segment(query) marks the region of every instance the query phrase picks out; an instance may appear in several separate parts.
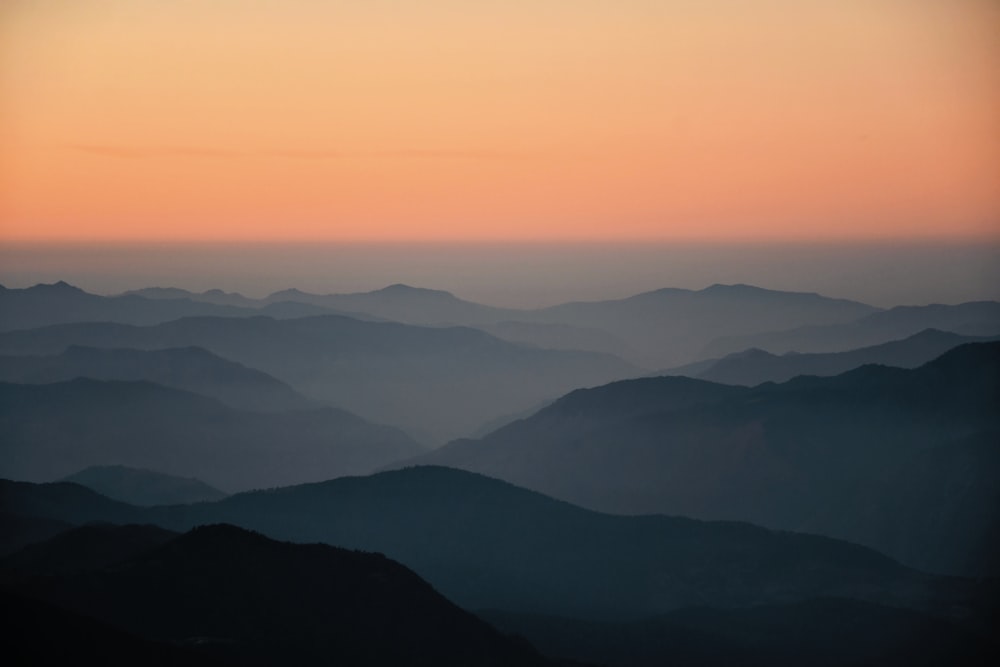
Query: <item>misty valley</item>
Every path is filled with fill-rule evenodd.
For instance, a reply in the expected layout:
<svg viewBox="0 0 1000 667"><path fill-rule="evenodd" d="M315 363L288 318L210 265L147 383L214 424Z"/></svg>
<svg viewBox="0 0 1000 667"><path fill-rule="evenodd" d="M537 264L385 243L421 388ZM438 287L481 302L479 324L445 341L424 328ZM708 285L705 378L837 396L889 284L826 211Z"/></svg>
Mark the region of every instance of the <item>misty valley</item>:
<svg viewBox="0 0 1000 667"><path fill-rule="evenodd" d="M1000 301L876 307L861 302L738 284L717 284L698 290L664 288L613 300L568 302L540 309L501 308L458 298L449 292L396 284L372 292L316 294L289 288L259 299L232 292L150 287L107 297L61 282L0 290L0 591L6 611L3 655L13 664L388 665L651 667L655 665L1000 665Z"/></svg>

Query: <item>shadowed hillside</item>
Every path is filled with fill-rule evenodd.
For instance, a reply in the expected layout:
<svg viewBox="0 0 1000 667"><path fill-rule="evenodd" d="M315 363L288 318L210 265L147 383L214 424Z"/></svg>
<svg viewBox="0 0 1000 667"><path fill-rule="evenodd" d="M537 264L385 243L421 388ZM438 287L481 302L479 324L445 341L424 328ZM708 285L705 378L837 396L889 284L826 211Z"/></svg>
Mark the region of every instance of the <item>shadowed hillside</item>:
<svg viewBox="0 0 1000 667"><path fill-rule="evenodd" d="M287 385L264 373L224 359L201 348L193 347L152 350L105 349L72 345L59 354L44 356L0 356L0 382L40 384L67 381L81 376L98 380L147 381L216 398L235 408L259 411L278 411L316 407L316 402L306 399Z"/></svg>
<svg viewBox="0 0 1000 667"><path fill-rule="evenodd" d="M81 380L43 385L0 384L0 475L11 478L38 481L62 478L88 467L117 464L154 470L180 477L195 477L226 492L332 478L341 475L367 472L423 450L412 439L394 428L375 425L347 412L331 408L273 413L259 413L235 410L212 399L150 383Z"/></svg>
<svg viewBox="0 0 1000 667"><path fill-rule="evenodd" d="M14 585L22 593L152 641L184 645L244 663L267 665L291 664L512 666L548 664L527 645L509 640L482 621L454 606L406 568L379 554L355 552L323 545L284 544L231 526L204 526L135 554L134 538L140 527L90 530L85 543L92 549L121 553L123 559L97 558L84 563L72 551L81 541L81 531L34 547L32 556L56 562L63 556L77 561L78 569L50 567L45 574L22 579Z"/></svg>
<svg viewBox="0 0 1000 667"><path fill-rule="evenodd" d="M371 420L396 426L434 443L470 433L489 419L527 409L546 399L580 386L589 386L637 374L637 370L616 357L596 353L544 350L508 343L475 329L418 327L394 323L364 322L338 315L284 320L265 318L189 318L149 327L108 324L76 324L0 334L0 354L57 354L70 345L148 349L197 345L225 358L261 370L289 384L306 395L340 406Z"/></svg>
<svg viewBox="0 0 1000 667"><path fill-rule="evenodd" d="M916 567L943 572L977 574L998 572L982 558L970 561L971 554L994 544L1000 504L1000 451L996 446L1000 429L1000 343L966 344L913 371L869 365L832 378L802 377L780 385L768 384L750 389L676 377L624 381L569 394L534 415L476 441L457 441L417 460L486 473L587 507L621 513L661 512L710 519L744 520L777 528L820 533L869 545Z"/></svg>

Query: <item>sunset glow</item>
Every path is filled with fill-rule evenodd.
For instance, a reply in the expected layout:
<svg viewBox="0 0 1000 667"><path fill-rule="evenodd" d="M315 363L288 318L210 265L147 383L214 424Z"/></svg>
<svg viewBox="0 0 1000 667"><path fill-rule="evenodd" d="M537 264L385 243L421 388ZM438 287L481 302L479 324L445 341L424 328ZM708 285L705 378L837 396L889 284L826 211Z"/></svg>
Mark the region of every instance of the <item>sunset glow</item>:
<svg viewBox="0 0 1000 667"><path fill-rule="evenodd" d="M0 240L210 240L520 241L599 240L792 240L1000 237L1000 4L986 0L667 0L547 0L391 2L77 0L44 2L12 1L0 8Z"/></svg>

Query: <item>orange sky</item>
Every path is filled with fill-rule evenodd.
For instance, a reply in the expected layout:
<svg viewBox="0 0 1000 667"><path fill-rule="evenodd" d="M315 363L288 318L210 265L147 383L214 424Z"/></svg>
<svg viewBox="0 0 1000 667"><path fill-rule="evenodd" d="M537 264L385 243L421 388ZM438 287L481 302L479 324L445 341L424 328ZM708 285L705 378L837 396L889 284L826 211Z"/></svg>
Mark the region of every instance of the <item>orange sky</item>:
<svg viewBox="0 0 1000 667"><path fill-rule="evenodd" d="M627 240L854 239L1000 236L1000 3L990 0L446 0L332 0L5 0L0 8L0 240Z"/></svg>

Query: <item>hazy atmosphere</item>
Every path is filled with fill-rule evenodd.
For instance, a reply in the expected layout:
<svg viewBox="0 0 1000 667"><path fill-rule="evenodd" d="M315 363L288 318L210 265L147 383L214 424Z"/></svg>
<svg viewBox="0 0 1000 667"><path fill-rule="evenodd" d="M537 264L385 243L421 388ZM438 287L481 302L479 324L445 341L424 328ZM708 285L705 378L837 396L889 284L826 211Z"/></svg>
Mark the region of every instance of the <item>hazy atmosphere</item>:
<svg viewBox="0 0 1000 667"><path fill-rule="evenodd" d="M1000 664L1000 78L1000 4L992 0L175 0L8 0L0 3L0 598L6 611L3 657L12 664L495 667L967 666Z"/></svg>
<svg viewBox="0 0 1000 667"><path fill-rule="evenodd" d="M548 306L567 301L620 298L666 286L699 289L715 283L745 283L773 289L819 292L829 296L858 300L882 307L1000 299L1000 240L971 243L958 241L918 242L903 239L878 243L535 243L399 243L391 244L283 243L255 244L243 242L206 244L56 243L11 243L0 245L0 283L12 288L64 280L94 292L108 295L159 284L199 291L216 288L258 297L291 287L314 293L369 291L397 283L450 291L462 298L498 306L528 308Z"/></svg>

